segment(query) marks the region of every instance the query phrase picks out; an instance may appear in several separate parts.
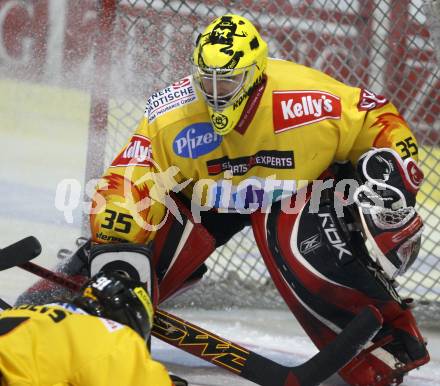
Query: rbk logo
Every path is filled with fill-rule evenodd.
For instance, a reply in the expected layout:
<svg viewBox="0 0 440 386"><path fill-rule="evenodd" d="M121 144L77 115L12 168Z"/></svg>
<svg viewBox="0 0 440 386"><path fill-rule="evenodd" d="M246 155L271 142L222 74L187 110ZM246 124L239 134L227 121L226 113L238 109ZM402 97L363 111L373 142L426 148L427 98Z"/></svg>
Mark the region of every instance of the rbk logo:
<svg viewBox="0 0 440 386"><path fill-rule="evenodd" d="M273 120L275 133L278 133L302 126L328 119L340 119L341 115L341 102L339 97L323 91L305 90L300 91L273 91Z"/></svg>
<svg viewBox="0 0 440 386"><path fill-rule="evenodd" d="M322 220L321 225L323 229L327 239L330 243L334 249L336 249L338 253L338 257L340 261L345 261L344 255L348 255L350 260L352 257L352 253L348 248L345 242L342 240L340 235L330 214L328 213L318 213L318 215Z"/></svg>
<svg viewBox="0 0 440 386"><path fill-rule="evenodd" d="M321 235L318 233L304 240L300 243L300 247L299 249L301 254L307 254L312 251L316 249L322 245L321 240Z"/></svg>

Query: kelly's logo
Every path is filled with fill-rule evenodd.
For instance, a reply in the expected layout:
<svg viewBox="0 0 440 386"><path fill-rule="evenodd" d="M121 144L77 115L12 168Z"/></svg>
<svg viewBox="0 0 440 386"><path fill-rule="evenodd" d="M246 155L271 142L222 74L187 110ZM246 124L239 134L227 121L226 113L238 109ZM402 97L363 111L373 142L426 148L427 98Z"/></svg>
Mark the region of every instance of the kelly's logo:
<svg viewBox="0 0 440 386"><path fill-rule="evenodd" d="M150 166L151 162L152 152L150 139L141 135L136 134L131 138L130 142L124 149L115 159L111 165L112 167L139 166Z"/></svg>
<svg viewBox="0 0 440 386"><path fill-rule="evenodd" d="M315 91L304 90L300 91L273 91L273 120L275 133L278 133L302 126L328 119L340 119L341 115L341 102L339 97L323 91Z"/></svg>

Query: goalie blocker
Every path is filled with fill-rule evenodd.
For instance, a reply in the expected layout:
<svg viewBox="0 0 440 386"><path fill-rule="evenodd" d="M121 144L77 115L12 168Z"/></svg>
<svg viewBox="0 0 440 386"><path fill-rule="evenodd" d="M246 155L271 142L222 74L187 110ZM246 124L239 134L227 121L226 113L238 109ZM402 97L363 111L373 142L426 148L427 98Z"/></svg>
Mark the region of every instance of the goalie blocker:
<svg viewBox="0 0 440 386"><path fill-rule="evenodd" d="M338 372L346 382L354 386L385 386L402 383L404 374L430 360L422 337L406 301L400 298L389 279L385 276L380 266L371 259L365 246L362 235L357 229L356 212L348 207L344 207L344 217L338 218L334 208L337 198L331 189L323 192L317 213L310 210L311 193L309 188L304 205L297 214L286 214L281 210L282 202L273 203L270 213L255 213L251 215L253 229L256 240L272 278L283 298L306 332L319 349L325 347L365 305L375 305L384 318L384 326L372 340L365 350ZM295 196L290 203L290 207L294 206Z"/></svg>

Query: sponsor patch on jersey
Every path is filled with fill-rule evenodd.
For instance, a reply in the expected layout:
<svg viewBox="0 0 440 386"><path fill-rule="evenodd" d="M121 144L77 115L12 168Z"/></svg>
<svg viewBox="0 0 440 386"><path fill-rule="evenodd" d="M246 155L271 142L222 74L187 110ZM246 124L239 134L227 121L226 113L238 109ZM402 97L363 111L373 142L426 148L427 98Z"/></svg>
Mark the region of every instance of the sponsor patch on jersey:
<svg viewBox="0 0 440 386"><path fill-rule="evenodd" d="M129 144L125 148L114 160L110 166L113 167L140 166L150 166L152 163L152 152L151 143L150 139L146 137L141 135L136 134L132 136Z"/></svg>
<svg viewBox="0 0 440 386"><path fill-rule="evenodd" d="M227 156L217 159L207 161L208 175L216 175L228 170L231 171L234 176L240 176L245 174L252 168L256 166L277 169L295 169L294 155L294 151L262 150L253 155L234 158L230 158Z"/></svg>
<svg viewBox="0 0 440 386"><path fill-rule="evenodd" d="M187 158L195 159L212 151L220 145L223 137L214 132L211 123L205 122L200 123L196 123L186 127L178 133L173 142L173 149L175 154L182 157Z"/></svg>
<svg viewBox="0 0 440 386"><path fill-rule="evenodd" d="M205 206L216 208L219 212L226 213L251 213L258 209L266 209L270 207L272 203L287 197L291 197L296 191L296 180L279 180L272 178L262 178L253 176L240 181L237 185L232 184L231 179L210 180L213 182L209 185L206 197L206 202L204 202ZM203 198L197 197L201 203Z"/></svg>
<svg viewBox="0 0 440 386"><path fill-rule="evenodd" d="M189 76L184 78L161 90L154 93L148 98L145 110L145 116L150 124L158 117L170 111L197 100L198 99L192 81L192 77Z"/></svg>
<svg viewBox="0 0 440 386"><path fill-rule="evenodd" d="M388 101L384 96L376 94L366 89L361 89L361 91L359 101L357 107L359 111L367 111L379 108L383 106L388 103Z"/></svg>
<svg viewBox="0 0 440 386"><path fill-rule="evenodd" d="M340 98L327 92L315 90L302 90L298 91L273 91L273 121L275 133L280 133L295 128L307 125L324 120L331 119L340 119L342 110Z"/></svg>

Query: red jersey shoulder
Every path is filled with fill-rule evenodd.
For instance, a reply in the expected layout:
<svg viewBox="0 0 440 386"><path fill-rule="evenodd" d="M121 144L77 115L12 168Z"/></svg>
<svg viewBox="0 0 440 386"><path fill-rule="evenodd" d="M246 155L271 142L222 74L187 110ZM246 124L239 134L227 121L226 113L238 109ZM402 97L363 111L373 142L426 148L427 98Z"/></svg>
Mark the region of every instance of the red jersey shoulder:
<svg viewBox="0 0 440 386"><path fill-rule="evenodd" d="M280 91L276 90L272 92L273 112L273 121L275 133L280 133L298 127L307 125L328 119L340 119L342 110L341 101L340 97L325 91L317 90L298 90Z"/></svg>

